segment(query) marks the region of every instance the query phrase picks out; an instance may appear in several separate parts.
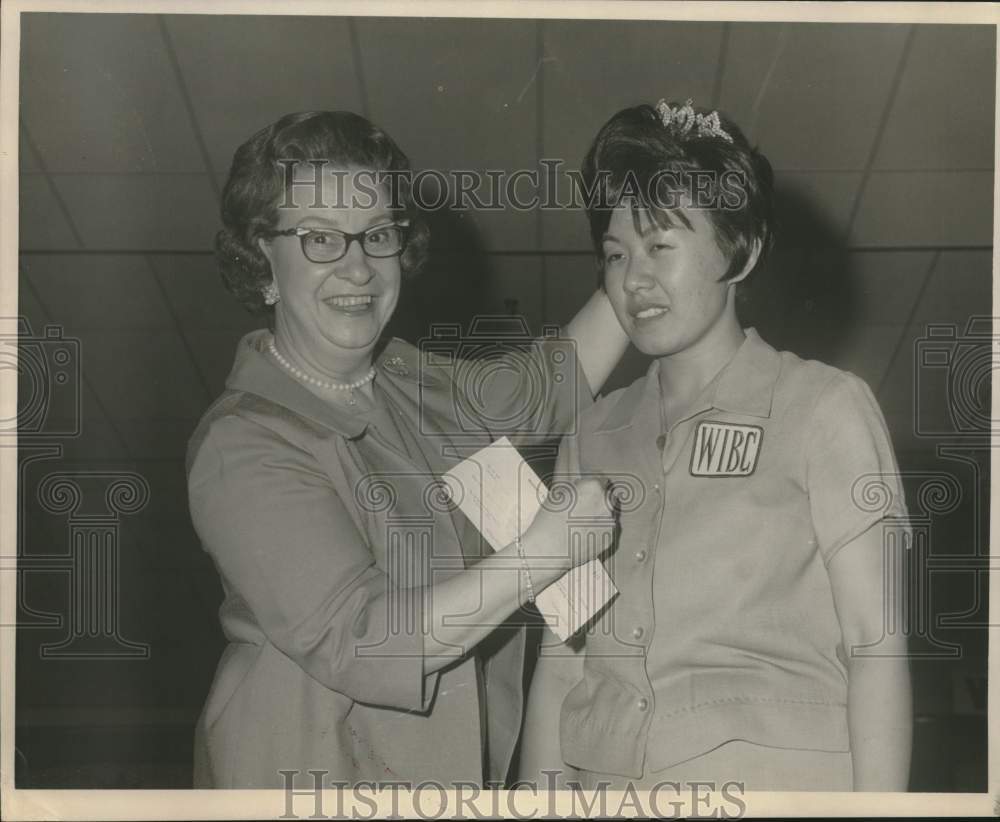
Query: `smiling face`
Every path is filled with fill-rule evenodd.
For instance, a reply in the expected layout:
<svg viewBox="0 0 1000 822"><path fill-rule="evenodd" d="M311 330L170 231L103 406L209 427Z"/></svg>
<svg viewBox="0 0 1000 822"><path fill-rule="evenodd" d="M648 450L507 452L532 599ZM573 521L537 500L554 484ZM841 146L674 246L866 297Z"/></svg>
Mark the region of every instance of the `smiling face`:
<svg viewBox="0 0 1000 822"><path fill-rule="evenodd" d="M275 343L298 365L317 376L345 380L363 373L369 368L373 349L395 309L400 291L401 271L399 257L373 258L365 255L358 240L353 241L342 259L327 263L312 263L303 253L299 237L281 236L258 241L270 264L280 297L275 309ZM352 184L357 169L339 170L325 169L321 199L328 205L313 205L313 192L308 186L295 189L296 208L279 208L275 231L293 228L334 229L351 234L394 222L394 215L388 207L389 197L383 186L373 198L370 177L357 188Z"/></svg>
<svg viewBox="0 0 1000 822"><path fill-rule="evenodd" d="M697 349L740 332L735 310L735 283L744 278L752 263L738 277L723 281L729 262L717 245L714 228L703 212L693 209L683 211L690 223L690 229L675 218L673 227L663 228L644 211L638 211L638 231L630 203L623 203L614 210L602 243L605 288L620 323L636 347L648 356L663 357Z"/></svg>

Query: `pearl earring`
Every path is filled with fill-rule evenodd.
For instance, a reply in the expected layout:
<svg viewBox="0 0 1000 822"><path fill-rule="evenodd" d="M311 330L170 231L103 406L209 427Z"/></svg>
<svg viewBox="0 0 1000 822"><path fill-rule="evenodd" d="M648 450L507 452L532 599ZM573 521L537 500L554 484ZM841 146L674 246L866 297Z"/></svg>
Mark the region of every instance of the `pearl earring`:
<svg viewBox="0 0 1000 822"><path fill-rule="evenodd" d="M275 305L281 298L276 285L273 280L266 286L265 286L262 292L265 304L269 306Z"/></svg>

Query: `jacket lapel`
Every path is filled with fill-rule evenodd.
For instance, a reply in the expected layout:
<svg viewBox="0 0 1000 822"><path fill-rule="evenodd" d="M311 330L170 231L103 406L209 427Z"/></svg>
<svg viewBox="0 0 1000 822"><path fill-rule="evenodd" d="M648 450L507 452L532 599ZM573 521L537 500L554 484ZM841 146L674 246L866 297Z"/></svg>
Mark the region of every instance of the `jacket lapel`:
<svg viewBox="0 0 1000 822"><path fill-rule="evenodd" d="M444 377L420 369L415 348L400 340L392 340L378 362L381 386L390 399L403 413L404 424L409 427L431 474L438 478L451 469L461 458L451 436L456 421L453 414L441 413L451 407L450 385ZM461 555L467 568L481 558L479 532L458 508L437 498L433 503L439 523L447 523L448 537L454 541L454 554Z"/></svg>

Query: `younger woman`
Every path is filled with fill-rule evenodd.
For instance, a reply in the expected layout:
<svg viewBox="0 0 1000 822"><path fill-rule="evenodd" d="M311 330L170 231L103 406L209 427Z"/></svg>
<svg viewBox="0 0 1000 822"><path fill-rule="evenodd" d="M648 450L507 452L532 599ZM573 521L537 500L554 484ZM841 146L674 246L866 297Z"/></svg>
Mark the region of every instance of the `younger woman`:
<svg viewBox="0 0 1000 822"><path fill-rule="evenodd" d="M772 240L772 170L735 125L712 113L662 102L621 110L600 130L585 160L583 177L593 196L588 215L607 293L621 326L639 350L653 358L647 376L601 400L583 416L577 436L564 438L559 461L573 474L632 474L642 489L631 510L622 512L617 550L608 565L620 594L575 650L548 642L532 684L522 750L522 777L539 779L543 768L574 774L585 784L632 782L638 789L666 781L742 782L746 790L906 790L910 755L910 690L904 637L884 635L883 626L899 603L883 596L883 517L905 515L898 470L883 417L867 385L850 373L774 349L736 318L735 289L760 263ZM876 511L857 495L871 481L880 483L888 502Z"/></svg>

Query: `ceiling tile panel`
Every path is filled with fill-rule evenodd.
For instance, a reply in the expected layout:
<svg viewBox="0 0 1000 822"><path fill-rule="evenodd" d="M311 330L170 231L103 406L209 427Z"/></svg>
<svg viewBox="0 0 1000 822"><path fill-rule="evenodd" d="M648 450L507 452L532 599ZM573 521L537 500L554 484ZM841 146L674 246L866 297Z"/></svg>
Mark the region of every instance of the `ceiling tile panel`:
<svg viewBox="0 0 1000 822"><path fill-rule="evenodd" d="M861 201L850 238L851 245L914 245L918 246L987 245L992 242L993 222L992 210L993 172L883 172L872 174Z"/></svg>
<svg viewBox="0 0 1000 822"><path fill-rule="evenodd" d="M955 326L951 336L929 335L926 324L921 320L907 328L899 353L885 379L879 399L898 439L897 446L912 449L930 449L944 437L952 438L957 434L973 431L996 414L989 411L990 375L996 372L988 354L990 337L989 325L979 334L970 334L963 322Z"/></svg>
<svg viewBox="0 0 1000 822"><path fill-rule="evenodd" d="M19 179L19 227L20 249L67 249L79 247L79 243L46 177L41 174L22 174Z"/></svg>
<svg viewBox="0 0 1000 822"><path fill-rule="evenodd" d="M18 287L18 317L24 319L28 322L31 332L36 335L42 335L44 325L50 321L48 314L39 301L36 294L24 278L22 261L18 263L20 272ZM5 322L3 330L5 337L8 327Z"/></svg>
<svg viewBox="0 0 1000 822"><path fill-rule="evenodd" d="M989 317L992 313L993 281L991 251L946 251L940 255L922 299L914 315L914 322L918 325L952 323L956 325L956 339L963 334L968 320L973 317Z"/></svg>
<svg viewBox="0 0 1000 822"><path fill-rule="evenodd" d="M745 326L754 326L771 345L809 359L817 359L854 370L873 379L880 376L884 359L892 352L881 347L892 336L884 327L905 324L934 254L928 252L855 254L842 247L790 248L779 246L766 262L764 268L754 274L739 298L738 313ZM880 348L865 362L865 345Z"/></svg>
<svg viewBox="0 0 1000 822"><path fill-rule="evenodd" d="M595 258L589 254L568 256L555 256L547 258L545 271L546 321L563 325L569 321L594 293L598 284L598 272Z"/></svg>
<svg viewBox="0 0 1000 822"><path fill-rule="evenodd" d="M744 325L754 325L770 344L808 358L815 358L880 379L885 359L891 352L878 347L892 335L885 328L906 325L933 258L933 252L890 252L850 253L843 249L779 250L768 261L764 269L754 275L739 304L739 312ZM864 363L865 346L872 346L871 363Z"/></svg>
<svg viewBox="0 0 1000 822"><path fill-rule="evenodd" d="M627 21L547 21L544 25L544 88L542 140L545 159L561 161L554 188L548 193L551 201L566 207L542 210L538 215L542 225L542 248L549 250L589 250L591 242L584 209L569 205L581 201L570 174L578 172L592 139L607 119L620 109L643 102L655 103L661 96L669 99L693 97L698 101L709 101L722 40L722 24L710 23Z"/></svg>
<svg viewBox="0 0 1000 822"><path fill-rule="evenodd" d="M772 24L732 24L719 105L767 155L776 170L816 169L861 170L866 164L906 36L906 27L895 25L786 24L779 26Z"/></svg>
<svg viewBox="0 0 1000 822"><path fill-rule="evenodd" d="M893 367L883 389L876 397L890 433L893 446L896 453L918 451L927 447L927 443L916 436L914 430L912 405L912 382L908 381L904 387L896 378L903 373L901 368Z"/></svg>
<svg viewBox="0 0 1000 822"><path fill-rule="evenodd" d="M852 324L858 327L889 324L904 325L908 322L934 256L933 252L892 251L888 252L853 252L846 257L846 269L844 273L850 283L852 314Z"/></svg>
<svg viewBox="0 0 1000 822"><path fill-rule="evenodd" d="M363 69L372 119L392 134L418 171L444 173L452 197L445 200L445 207L458 205L457 215L467 214L481 235L481 243L488 249L534 248L536 244L536 218L533 210L510 206L494 210L479 209L471 198L455 203L455 171L483 172L489 168L509 175L518 170L537 171L537 93L540 68L537 61L537 23L521 21L381 19L368 18L357 22ZM428 206L437 206L439 185L434 177L427 177L421 200ZM483 205L495 202L488 177L475 191ZM530 197L533 187L528 185L521 196ZM496 198L498 205L507 206L506 198Z"/></svg>
<svg viewBox="0 0 1000 822"><path fill-rule="evenodd" d="M943 374L931 372L921 372L916 368L918 343L924 336L924 331L916 323L904 329L898 353L885 375L877 398L892 432L894 444L897 450L917 450L928 446L927 440L920 437L918 429L927 425L932 429L948 426L947 397L947 382L938 378ZM915 400L915 390L921 399ZM917 402L923 403L918 410Z"/></svg>
<svg viewBox="0 0 1000 822"><path fill-rule="evenodd" d="M19 132L18 167L21 174L32 173L38 172L42 170L38 163L34 148L28 143L23 127Z"/></svg>
<svg viewBox="0 0 1000 822"><path fill-rule="evenodd" d="M217 203L207 175L144 175L73 175L56 177L56 184L85 243L87 248L148 250L167 249L211 249L219 223Z"/></svg>
<svg viewBox="0 0 1000 822"><path fill-rule="evenodd" d="M545 68L543 142L546 157L563 159L569 169L578 169L593 137L608 118L624 107L644 102L654 103L661 97L682 100L690 96L697 102L707 102L711 97L724 26L718 23L626 21L553 21L544 23Z"/></svg>
<svg viewBox="0 0 1000 822"><path fill-rule="evenodd" d="M22 31L21 47L22 117L50 172L205 171L195 137L162 37L157 16L149 14L58 14L30 13L21 15Z"/></svg>
<svg viewBox="0 0 1000 822"><path fill-rule="evenodd" d="M347 18L314 16L297 17L236 15L172 15L165 20L215 173L227 173L235 149L259 130L288 112L322 109L345 109L362 112L363 103L353 65ZM414 52L421 47L417 40L408 45Z"/></svg>
<svg viewBox="0 0 1000 822"><path fill-rule="evenodd" d="M534 167L536 160L536 115L538 72L535 23L526 21L383 19L368 18L357 21L364 75L373 120L387 128L418 168L462 169Z"/></svg>
<svg viewBox="0 0 1000 822"><path fill-rule="evenodd" d="M130 455L124 440L116 425L108 419L89 384L84 382L82 389L82 408L78 418L73 420L77 426L78 435L61 437L57 440L62 448L63 458L68 461L79 461L84 462L96 460L102 461L118 459L128 459ZM53 420L53 424L70 423L68 419Z"/></svg>
<svg viewBox="0 0 1000 822"><path fill-rule="evenodd" d="M566 197L567 208L549 209L539 212L542 239L541 248L551 251L591 251L591 244L587 214L583 208L567 205L572 201Z"/></svg>
<svg viewBox="0 0 1000 822"><path fill-rule="evenodd" d="M863 379L873 390L878 387L884 377L900 339L906 333L906 326L902 324L865 324L855 326L849 335L845 335L840 339L836 350L828 361L830 365L852 372Z"/></svg>
<svg viewBox="0 0 1000 822"><path fill-rule="evenodd" d="M150 265L153 269L182 328L187 332L195 329L218 331L223 329L234 338L254 328L264 326L264 318L251 316L231 293L226 291L213 254L192 254L187 255L159 255L149 258Z"/></svg>
<svg viewBox="0 0 1000 822"><path fill-rule="evenodd" d="M140 255L61 255L31 255L22 259L22 276L29 280L50 313L53 322L61 324L68 334L85 336L88 332L114 329L139 331L144 330L177 331L173 321L144 257Z"/></svg>
<svg viewBox="0 0 1000 822"><path fill-rule="evenodd" d="M150 334L137 331L91 331L81 338L84 373L100 398L109 416L116 424L138 420L168 423L175 420L197 419L206 407L208 399L200 377L182 342L176 334Z"/></svg>
<svg viewBox="0 0 1000 822"><path fill-rule="evenodd" d="M72 383L74 402L60 402L53 392L48 393L51 400L43 423L34 429L41 434L43 442L58 443L62 449L63 458L69 461L104 460L129 457L126 445L113 423L109 420L102 404L98 399L84 370L81 356L81 367L78 377L74 378Z"/></svg>
<svg viewBox="0 0 1000 822"><path fill-rule="evenodd" d="M823 247L842 244L847 229L851 211L862 177L861 172L837 172L827 173L805 172L779 172L775 178L776 206L778 213L778 242L786 246L799 245L809 247Z"/></svg>
<svg viewBox="0 0 1000 822"><path fill-rule="evenodd" d="M917 26L915 38L897 96L883 135L874 167L880 169L972 169L992 168L994 161L994 98L996 75L996 31L993 26Z"/></svg>

